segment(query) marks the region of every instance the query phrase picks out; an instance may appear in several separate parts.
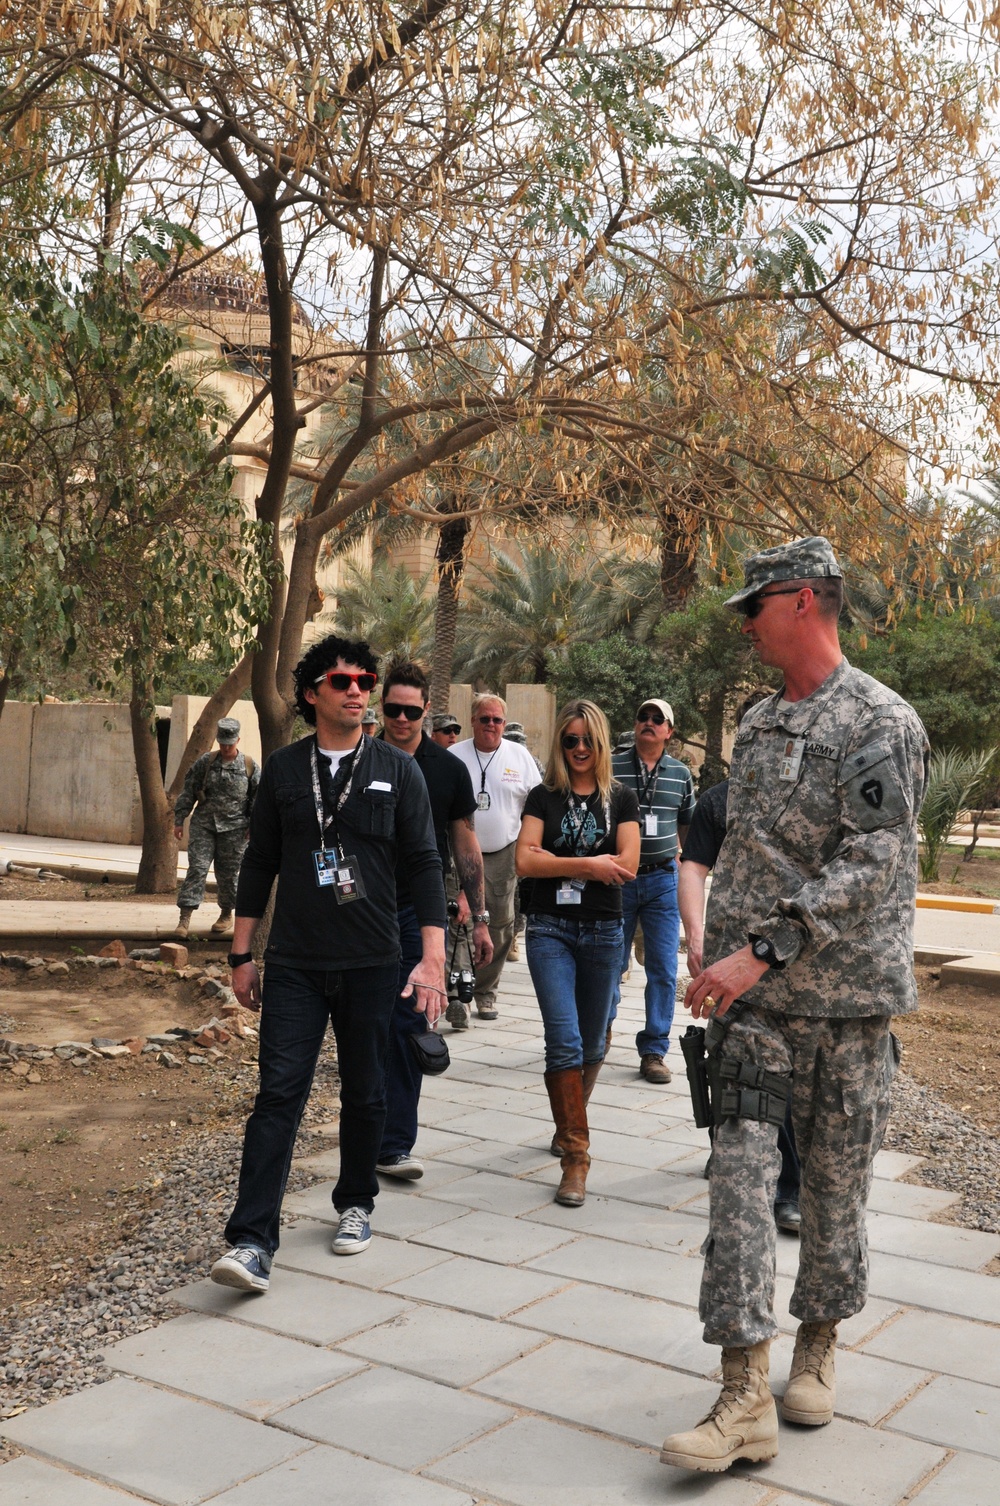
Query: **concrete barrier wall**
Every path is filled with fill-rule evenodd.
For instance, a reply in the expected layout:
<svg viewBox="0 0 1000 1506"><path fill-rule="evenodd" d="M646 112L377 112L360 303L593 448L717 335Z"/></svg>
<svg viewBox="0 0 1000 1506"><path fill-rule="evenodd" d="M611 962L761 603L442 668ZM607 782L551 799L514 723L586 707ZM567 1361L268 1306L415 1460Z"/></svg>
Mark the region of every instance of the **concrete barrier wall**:
<svg viewBox="0 0 1000 1506"><path fill-rule="evenodd" d="M524 727L528 749L545 764L548 758L553 738L557 706L554 692L547 685L508 684L505 695L509 721L520 721Z"/></svg>
<svg viewBox="0 0 1000 1506"><path fill-rule="evenodd" d="M34 704L6 701L0 720L0 831L22 833L27 831L30 766Z"/></svg>
<svg viewBox="0 0 1000 1506"><path fill-rule="evenodd" d="M142 821L127 705L94 703L58 703L33 706L26 832L39 835L119 843L141 843Z"/></svg>

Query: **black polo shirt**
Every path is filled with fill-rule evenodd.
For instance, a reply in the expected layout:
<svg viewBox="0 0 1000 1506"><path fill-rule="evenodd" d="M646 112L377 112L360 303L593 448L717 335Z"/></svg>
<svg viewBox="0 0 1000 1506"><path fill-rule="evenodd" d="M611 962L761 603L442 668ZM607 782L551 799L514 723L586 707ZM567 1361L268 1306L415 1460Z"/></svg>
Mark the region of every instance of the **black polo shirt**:
<svg viewBox="0 0 1000 1506"><path fill-rule="evenodd" d="M693 861L710 869L714 867L726 835L727 823L727 802L729 781L725 780L702 793L697 802L681 856L681 861Z"/></svg>
<svg viewBox="0 0 1000 1506"><path fill-rule="evenodd" d="M430 800L434 832L444 871L448 871L451 859L449 829L451 823L472 816L477 808L471 777L465 765L448 750L440 747L425 732L412 758L423 776ZM396 872L396 900L398 908L413 903L407 874L400 864Z"/></svg>

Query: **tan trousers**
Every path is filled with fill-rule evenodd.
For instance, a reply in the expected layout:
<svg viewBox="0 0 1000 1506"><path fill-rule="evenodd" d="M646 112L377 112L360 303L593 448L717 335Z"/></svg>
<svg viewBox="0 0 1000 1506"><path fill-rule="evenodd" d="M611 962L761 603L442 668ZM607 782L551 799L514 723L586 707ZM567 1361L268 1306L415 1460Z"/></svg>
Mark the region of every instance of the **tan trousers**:
<svg viewBox="0 0 1000 1506"><path fill-rule="evenodd" d="M475 999L477 1008L494 1008L500 978L514 936L516 885L515 858L515 843L495 852L483 854L486 904L490 914L489 930L494 949L492 962L476 972Z"/></svg>

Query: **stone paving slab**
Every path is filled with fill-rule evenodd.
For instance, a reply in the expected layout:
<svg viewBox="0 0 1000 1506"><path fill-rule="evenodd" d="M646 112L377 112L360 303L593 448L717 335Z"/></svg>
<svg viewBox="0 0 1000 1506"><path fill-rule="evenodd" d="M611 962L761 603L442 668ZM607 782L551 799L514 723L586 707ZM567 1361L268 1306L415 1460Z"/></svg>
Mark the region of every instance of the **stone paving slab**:
<svg viewBox="0 0 1000 1506"><path fill-rule="evenodd" d="M503 1175L518 1176L552 1165L552 1160L548 1148L548 1142L551 1138L551 1125L545 1146L527 1147L498 1141L470 1140L463 1146L438 1152L438 1157L452 1164L474 1170L493 1171ZM418 1138L418 1149L422 1148L421 1139Z"/></svg>
<svg viewBox="0 0 1000 1506"><path fill-rule="evenodd" d="M893 1299L898 1303L963 1316L993 1324L1000 1324L1000 1280L988 1275L956 1269L945 1270L940 1265L873 1250L870 1259L870 1290L873 1294Z"/></svg>
<svg viewBox="0 0 1000 1506"><path fill-rule="evenodd" d="M694 1199L707 1198L707 1184L701 1177L675 1176L671 1167L649 1172L593 1161L587 1179L587 1192L628 1202L669 1209L686 1208ZM561 1175L559 1163L553 1158L551 1164L531 1174L531 1179L550 1187L557 1185Z"/></svg>
<svg viewBox="0 0 1000 1506"><path fill-rule="evenodd" d="M716 1383L574 1341L555 1338L532 1353L478 1382L475 1390L506 1403L642 1446L658 1448L667 1434L692 1428L708 1410L719 1391Z"/></svg>
<svg viewBox="0 0 1000 1506"><path fill-rule="evenodd" d="M939 1375L895 1415L887 1425L889 1429L951 1448L968 1450L1000 1459L1000 1389L964 1379Z"/></svg>
<svg viewBox="0 0 1000 1506"><path fill-rule="evenodd" d="M379 1234L402 1238L421 1233L439 1223L445 1222L457 1216L454 1203L436 1201L430 1197L408 1198L394 1198L390 1195L380 1196L376 1205L377 1213L372 1214L372 1226ZM335 1182L320 1182L300 1192L286 1196L283 1210L290 1215L301 1215L336 1227L340 1216L333 1207L331 1195Z"/></svg>
<svg viewBox="0 0 1000 1506"><path fill-rule="evenodd" d="M302 1440L233 1413L126 1378L116 1378L26 1413L1 1427L4 1435L20 1446L167 1506L191 1506L302 1451Z"/></svg>
<svg viewBox="0 0 1000 1506"><path fill-rule="evenodd" d="M518 1313L518 1322L522 1321L519 1310L559 1290L567 1284L560 1276L546 1277L539 1273L521 1268L501 1266L456 1255L427 1270L394 1283L388 1290L416 1301L426 1301L491 1318L498 1318Z"/></svg>
<svg viewBox="0 0 1000 1506"><path fill-rule="evenodd" d="M753 1481L799 1492L833 1506L895 1506L945 1459L945 1453L939 1448L834 1417L833 1423L821 1428L797 1428L781 1423L777 1459L753 1468Z"/></svg>
<svg viewBox="0 0 1000 1506"><path fill-rule="evenodd" d="M941 1265L976 1271L1000 1254L1000 1239L997 1235L963 1228L900 1217L887 1213L869 1212L867 1221L869 1248Z"/></svg>
<svg viewBox="0 0 1000 1506"><path fill-rule="evenodd" d="M689 1476L666 1471L654 1454L541 1418L521 1418L428 1468L424 1473L508 1506L673 1506L711 1492L711 1506L758 1506L766 1496L760 1485L723 1476L713 1477L709 1486L702 1477L695 1489Z"/></svg>
<svg viewBox="0 0 1000 1506"><path fill-rule="evenodd" d="M0 1506L124 1506L141 1501L140 1497L122 1492L28 1455L21 1455L0 1467Z"/></svg>
<svg viewBox="0 0 1000 1506"><path fill-rule="evenodd" d="M544 1342L543 1338L532 1330L458 1311L429 1307L417 1307L385 1324L356 1335L342 1346L347 1352L378 1363L388 1364L421 1377L457 1387L467 1386Z"/></svg>
<svg viewBox="0 0 1000 1506"><path fill-rule="evenodd" d="M363 1365L343 1355L239 1323L225 1322L206 1323L199 1313L191 1312L107 1348L105 1362L115 1371L135 1376L260 1419L361 1369Z"/></svg>
<svg viewBox="0 0 1000 1506"><path fill-rule="evenodd" d="M902 1364L843 1348L838 1344L836 1356L836 1377L837 1383L836 1416L874 1426L932 1378L929 1370ZM794 1342L792 1335L781 1335L771 1348L771 1384L775 1396L784 1395L791 1364Z"/></svg>
<svg viewBox="0 0 1000 1506"><path fill-rule="evenodd" d="M702 1324L696 1312L653 1299L580 1283L536 1303L518 1314L517 1323L559 1336L706 1377L719 1369L719 1352L702 1342Z"/></svg>
<svg viewBox="0 0 1000 1506"><path fill-rule="evenodd" d="M961 1195L940 1189L874 1178L868 1201L869 1212L889 1213L912 1219L927 1219L948 1209L960 1200Z"/></svg>
<svg viewBox="0 0 1000 1506"><path fill-rule="evenodd" d="M468 1493L422 1479L338 1448L322 1446L311 1448L293 1460L212 1498L204 1506L346 1506L353 1501L369 1506L473 1506L472 1498Z"/></svg>
<svg viewBox="0 0 1000 1506"><path fill-rule="evenodd" d="M549 1224L565 1230L567 1239L577 1232L684 1254L696 1251L705 1239L705 1225L687 1213L623 1203L618 1200L589 1195L581 1208L566 1208L553 1202L524 1217L521 1222Z"/></svg>
<svg viewBox="0 0 1000 1506"><path fill-rule="evenodd" d="M932 1364L936 1370L994 1387L1000 1387L1000 1330L983 1324L934 1313L912 1311L902 1314L897 1320L874 1335L862 1346L865 1352L915 1366Z"/></svg>
<svg viewBox="0 0 1000 1506"><path fill-rule="evenodd" d="M572 1230L551 1229L524 1219L511 1219L493 1213L475 1211L447 1223L438 1225L415 1237L417 1242L455 1253L516 1265L527 1262L570 1241L573 1237Z"/></svg>
<svg viewBox="0 0 1000 1506"><path fill-rule="evenodd" d="M554 1251L526 1262L529 1268L628 1292L654 1297L685 1306L697 1307L702 1271L702 1261L668 1253L645 1246L635 1246L612 1240L584 1236Z"/></svg>
<svg viewBox="0 0 1000 1506"><path fill-rule="evenodd" d="M488 1138L514 1144L523 1144L535 1147L546 1146L551 1138L551 1122L521 1113L510 1113L487 1109L477 1109L450 1120L447 1128L450 1133L466 1134L482 1139Z"/></svg>
<svg viewBox="0 0 1000 1506"><path fill-rule="evenodd" d="M507 1407L398 1370L379 1366L278 1414L272 1421L277 1425L321 1442L338 1445L377 1461L407 1470L426 1464L509 1420L513 1415Z"/></svg>
<svg viewBox="0 0 1000 1506"><path fill-rule="evenodd" d="M995 1506L1000 1499L1000 1462L975 1454L957 1454L945 1464L943 1468L914 1498L914 1506Z"/></svg>
<svg viewBox="0 0 1000 1506"><path fill-rule="evenodd" d="M453 1202L469 1208L517 1217L547 1205L552 1197L547 1188L536 1183L481 1170L454 1181L440 1190L439 1199L443 1202Z"/></svg>
<svg viewBox="0 0 1000 1506"><path fill-rule="evenodd" d="M171 1296L180 1305L200 1312L219 1315L318 1345L326 1345L403 1313L410 1305L402 1299L293 1271L284 1271L280 1280L274 1279L267 1294L247 1294L205 1280L180 1289ZM331 1258L346 1261L348 1257Z"/></svg>
<svg viewBox="0 0 1000 1506"><path fill-rule="evenodd" d="M438 1265L448 1258L444 1253L408 1243L376 1237L367 1251L360 1257L337 1257L331 1253L331 1232L328 1224L310 1220L298 1220L294 1226L281 1229L281 1244L275 1262L276 1269L290 1268L352 1285L375 1289L386 1287L399 1280ZM269 1303L279 1287L276 1279L268 1296Z"/></svg>

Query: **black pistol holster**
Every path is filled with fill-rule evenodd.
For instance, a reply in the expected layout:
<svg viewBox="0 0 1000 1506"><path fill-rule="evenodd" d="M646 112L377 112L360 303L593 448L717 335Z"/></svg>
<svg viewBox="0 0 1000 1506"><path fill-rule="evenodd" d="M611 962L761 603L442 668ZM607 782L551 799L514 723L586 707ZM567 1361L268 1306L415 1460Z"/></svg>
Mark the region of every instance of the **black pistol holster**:
<svg viewBox="0 0 1000 1506"><path fill-rule="evenodd" d="M726 1118L737 1117L780 1126L784 1121L792 1075L776 1073L724 1054L722 1050L726 1033L726 1022L712 1018L705 1027L689 1026L680 1041L692 1098L696 1126L701 1128L719 1124Z"/></svg>

